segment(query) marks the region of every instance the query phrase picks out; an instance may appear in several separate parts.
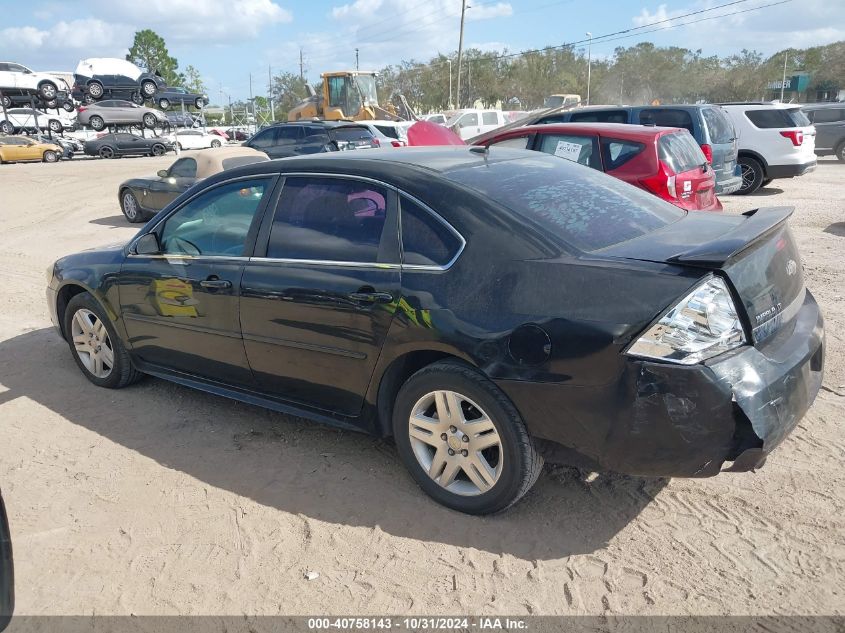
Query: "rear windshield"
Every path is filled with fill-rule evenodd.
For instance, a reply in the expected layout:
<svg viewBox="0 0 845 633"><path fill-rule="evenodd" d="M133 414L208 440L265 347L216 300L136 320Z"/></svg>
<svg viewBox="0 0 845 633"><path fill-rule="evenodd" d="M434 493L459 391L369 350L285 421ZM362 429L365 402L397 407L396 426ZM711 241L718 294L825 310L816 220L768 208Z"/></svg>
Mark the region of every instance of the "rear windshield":
<svg viewBox="0 0 845 633"><path fill-rule="evenodd" d="M596 111L576 112L571 115L570 122L589 122L612 123L619 123L624 124L628 123L628 115L627 111L612 110L608 111Z"/></svg>
<svg viewBox="0 0 845 633"><path fill-rule="evenodd" d="M731 143L735 138L735 134L733 126L726 114L721 110L717 108L703 108L702 113L709 134L710 142L714 144L722 144Z"/></svg>
<svg viewBox="0 0 845 633"><path fill-rule="evenodd" d="M687 129L690 133L694 132L692 116L688 111L677 109L664 109L645 109L640 112L640 123L644 125L649 125L667 127L677 127Z"/></svg>
<svg viewBox="0 0 845 633"><path fill-rule="evenodd" d="M352 142L357 141L370 141L374 138L371 132L365 128L353 127L347 127L343 128L337 128L332 131L336 140Z"/></svg>
<svg viewBox="0 0 845 633"><path fill-rule="evenodd" d="M397 128L393 126L375 125L376 129L386 136L391 138L398 139L399 137L397 130Z"/></svg>
<svg viewBox="0 0 845 633"><path fill-rule="evenodd" d="M549 234L582 251L597 250L650 233L682 217L684 212L652 195L609 176L558 158L537 153L533 156L457 169L444 174L447 178L471 188L522 216L544 233Z"/></svg>
<svg viewBox="0 0 845 633"><path fill-rule="evenodd" d="M692 136L687 133L672 133L660 137L658 143L659 158L676 174L695 169L704 165L707 161L701 149Z"/></svg>
<svg viewBox="0 0 845 633"><path fill-rule="evenodd" d="M788 109L780 108L775 108L771 109L749 110L745 112L746 117L758 128L768 129L775 128L782 128L805 127L810 125L810 122L806 115L798 108L792 108Z"/></svg>

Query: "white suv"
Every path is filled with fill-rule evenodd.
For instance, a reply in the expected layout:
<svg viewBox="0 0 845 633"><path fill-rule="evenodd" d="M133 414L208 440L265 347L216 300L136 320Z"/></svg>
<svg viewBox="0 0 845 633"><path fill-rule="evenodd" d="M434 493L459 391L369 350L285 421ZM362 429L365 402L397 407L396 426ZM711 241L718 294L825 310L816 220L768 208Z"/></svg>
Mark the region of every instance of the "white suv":
<svg viewBox="0 0 845 633"><path fill-rule="evenodd" d="M737 134L738 162L741 168L743 183L737 194L750 194L775 179L800 176L815 169L817 163L815 153L815 129L798 105L766 102L721 104L732 121Z"/></svg>
<svg viewBox="0 0 845 633"><path fill-rule="evenodd" d="M7 89L18 91L29 91L34 92L45 101L51 101L57 97L59 82L55 76L45 73L37 73L19 64L10 62L0 62L0 91Z"/></svg>

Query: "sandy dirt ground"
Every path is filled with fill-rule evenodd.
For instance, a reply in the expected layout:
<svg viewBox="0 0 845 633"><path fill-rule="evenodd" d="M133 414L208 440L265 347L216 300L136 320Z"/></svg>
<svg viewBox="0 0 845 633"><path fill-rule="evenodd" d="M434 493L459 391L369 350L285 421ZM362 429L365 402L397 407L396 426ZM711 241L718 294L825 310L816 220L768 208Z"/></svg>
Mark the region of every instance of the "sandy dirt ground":
<svg viewBox="0 0 845 633"><path fill-rule="evenodd" d="M0 166L0 277L4 282L0 320L0 483L9 510L16 557L18 614L841 614L845 613L845 284L845 165L823 159L815 173L799 179L778 181L757 196L725 198L728 213L765 205L796 205L792 222L802 249L807 281L826 315L828 351L825 386L807 417L758 473L721 475L709 480L657 480L604 475L592 480L572 468L547 467L535 489L505 515L473 519L438 506L416 488L388 442L332 429L152 379L118 392L98 389L81 376L64 341L51 329L44 300L45 270L55 258L74 251L126 240L137 230L120 215L115 188L126 177L153 173L174 161L172 157Z"/></svg>

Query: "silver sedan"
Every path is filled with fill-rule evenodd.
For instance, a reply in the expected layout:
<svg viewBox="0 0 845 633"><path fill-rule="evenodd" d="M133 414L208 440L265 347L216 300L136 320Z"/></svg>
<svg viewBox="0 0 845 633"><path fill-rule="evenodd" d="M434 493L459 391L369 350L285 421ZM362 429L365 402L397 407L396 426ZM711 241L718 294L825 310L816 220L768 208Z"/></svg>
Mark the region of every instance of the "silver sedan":
<svg viewBox="0 0 845 633"><path fill-rule="evenodd" d="M111 125L136 125L151 128L167 125L167 117L160 111L152 108L141 106L125 100L106 100L78 107L78 122L82 125L90 125L94 130L99 131Z"/></svg>

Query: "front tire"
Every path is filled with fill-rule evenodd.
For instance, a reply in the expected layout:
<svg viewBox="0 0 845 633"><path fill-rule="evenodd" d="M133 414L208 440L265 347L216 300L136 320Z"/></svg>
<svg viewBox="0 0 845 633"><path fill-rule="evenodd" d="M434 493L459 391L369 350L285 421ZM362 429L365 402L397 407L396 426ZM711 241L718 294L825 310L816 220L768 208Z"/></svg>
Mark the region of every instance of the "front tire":
<svg viewBox="0 0 845 633"><path fill-rule="evenodd" d="M67 112L73 112L75 108L73 103L72 102L68 100L69 101L65 101L61 107Z"/></svg>
<svg viewBox="0 0 845 633"><path fill-rule="evenodd" d="M152 113L148 113L143 115L143 123L144 127L152 129L156 126L157 122L157 118Z"/></svg>
<svg viewBox="0 0 845 633"><path fill-rule="evenodd" d="M170 103L168 99L164 98L163 98L159 100L159 106L162 110L166 110L170 107Z"/></svg>
<svg viewBox="0 0 845 633"><path fill-rule="evenodd" d="M109 159L114 158L115 154L114 149L108 146L100 147L98 154L101 158L105 159Z"/></svg>
<svg viewBox="0 0 845 633"><path fill-rule="evenodd" d="M88 380L98 386L108 388L121 388L139 380L143 375L132 366L126 349L99 303L86 291L73 297L67 307L64 317L64 332L75 361Z"/></svg>
<svg viewBox="0 0 845 633"><path fill-rule="evenodd" d="M58 91L56 84L48 81L43 81L38 87L38 92L40 97L46 102L52 101L56 98Z"/></svg>
<svg viewBox="0 0 845 633"><path fill-rule="evenodd" d="M194 106L195 104L196 109L200 110L204 107L205 101L201 98L196 98Z"/></svg>
<svg viewBox="0 0 845 633"><path fill-rule="evenodd" d="M166 149L163 145L159 144L152 145L151 152L152 156L156 156L156 157L164 155L166 153Z"/></svg>
<svg viewBox="0 0 845 633"><path fill-rule="evenodd" d="M59 134L63 131L63 127L60 121L54 119L50 119L48 123L48 127L51 132Z"/></svg>
<svg viewBox="0 0 845 633"><path fill-rule="evenodd" d="M141 92L144 97L149 98L155 95L157 89L155 84L152 80L147 80L141 83Z"/></svg>
<svg viewBox="0 0 845 633"><path fill-rule="evenodd" d="M8 121L2 121L0 124L0 132L3 132L5 134L13 134L14 128L12 124Z"/></svg>
<svg viewBox="0 0 845 633"><path fill-rule="evenodd" d="M835 154L837 158L840 162L845 162L845 142L843 142L835 149Z"/></svg>
<svg viewBox="0 0 845 633"><path fill-rule="evenodd" d="M516 408L499 388L475 369L454 361L443 361L425 367L409 378L399 391L394 405L393 432L400 457L419 486L436 501L458 511L479 515L502 511L517 502L537 481L543 462Z"/></svg>
<svg viewBox="0 0 845 633"><path fill-rule="evenodd" d="M124 215L130 223L137 223L141 222L143 218L141 212L137 199L131 191L127 189L121 194L121 208Z"/></svg>
<svg viewBox="0 0 845 633"><path fill-rule="evenodd" d="M11 108L12 104L12 100L7 96L5 94L2 98L2 105L7 108Z"/></svg>
<svg viewBox="0 0 845 633"><path fill-rule="evenodd" d="M105 127L105 123L103 118L99 116L95 115L95 116L90 117L89 122L90 126L96 131L102 131Z"/></svg>
<svg viewBox="0 0 845 633"><path fill-rule="evenodd" d="M221 147L222 143L218 140L212 140L210 144L212 148L217 148Z"/></svg>
<svg viewBox="0 0 845 633"><path fill-rule="evenodd" d="M58 154L54 151L48 150L43 153L43 162L48 163L54 163L58 161Z"/></svg>
<svg viewBox="0 0 845 633"><path fill-rule="evenodd" d="M104 93L104 89L102 83L96 82L91 82L88 86L88 93L94 100L98 100L102 97Z"/></svg>
<svg viewBox="0 0 845 633"><path fill-rule="evenodd" d="M737 163L741 166L742 181L742 185L736 193L738 195L747 195L755 192L760 188L765 177L765 173L761 164L758 160L750 157L740 157Z"/></svg>

